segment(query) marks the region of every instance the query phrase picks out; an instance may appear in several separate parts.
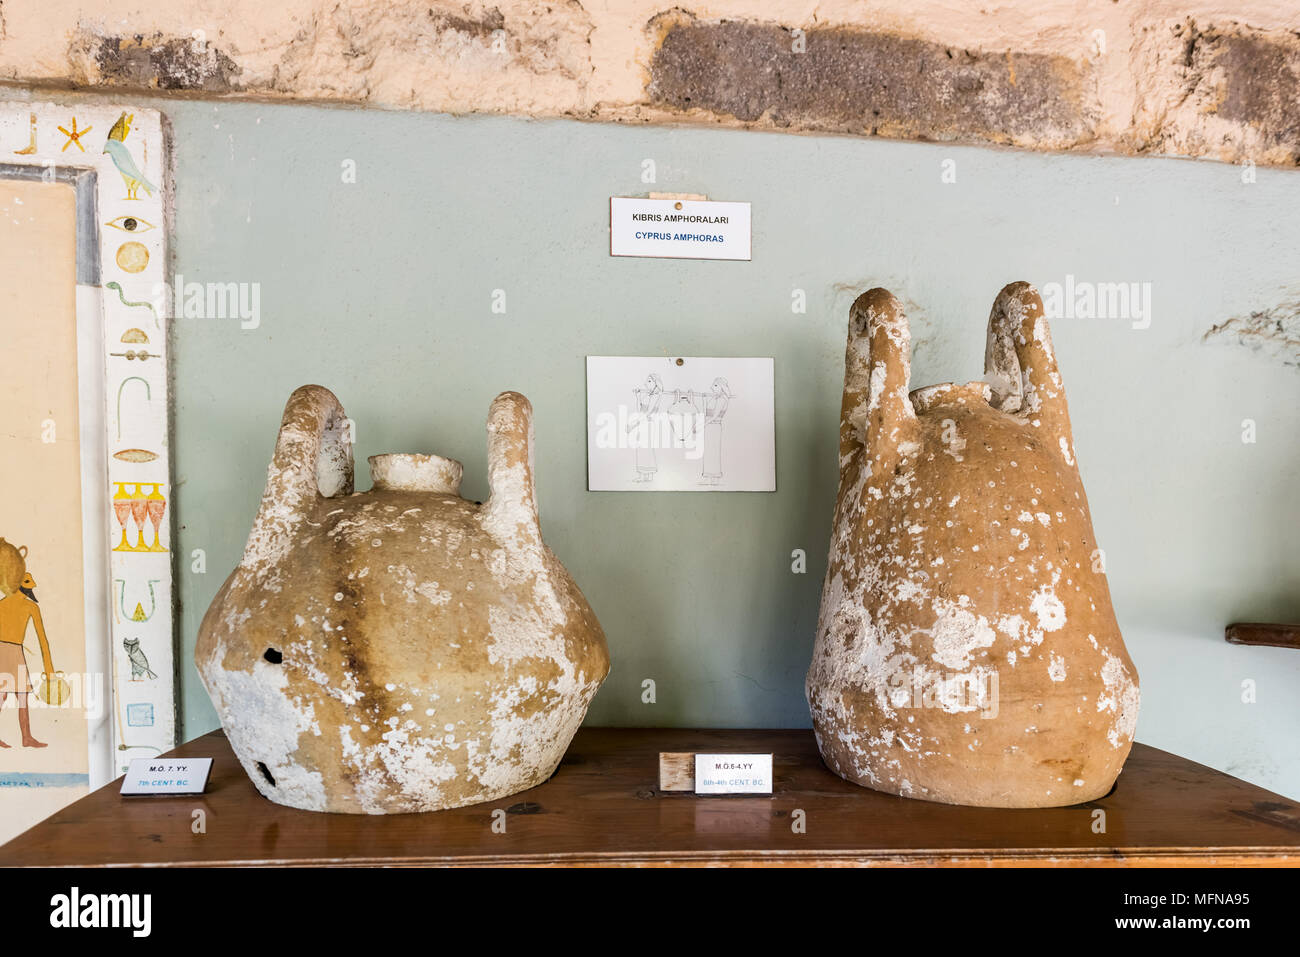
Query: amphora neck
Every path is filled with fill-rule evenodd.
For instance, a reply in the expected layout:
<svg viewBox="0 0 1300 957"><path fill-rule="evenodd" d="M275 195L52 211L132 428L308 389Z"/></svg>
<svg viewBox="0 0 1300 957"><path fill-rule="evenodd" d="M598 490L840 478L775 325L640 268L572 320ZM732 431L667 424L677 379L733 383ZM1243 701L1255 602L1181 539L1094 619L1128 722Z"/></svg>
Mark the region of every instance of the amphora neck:
<svg viewBox="0 0 1300 957"><path fill-rule="evenodd" d="M374 490L459 494L463 470L461 463L455 460L432 454L400 453L389 453L368 457Z"/></svg>

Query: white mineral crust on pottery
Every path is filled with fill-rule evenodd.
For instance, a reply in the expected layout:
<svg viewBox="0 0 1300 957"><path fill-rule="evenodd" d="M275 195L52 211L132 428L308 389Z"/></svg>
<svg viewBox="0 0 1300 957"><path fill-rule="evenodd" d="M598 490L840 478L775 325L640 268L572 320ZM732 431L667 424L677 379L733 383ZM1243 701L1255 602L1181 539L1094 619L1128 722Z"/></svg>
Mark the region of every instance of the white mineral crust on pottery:
<svg viewBox="0 0 1300 957"><path fill-rule="evenodd" d="M610 666L604 635L589 605L562 565L542 542L533 485L532 408L525 397L508 391L493 401L488 420L489 500L482 505L459 498L461 463L433 455L393 454L370 458L374 489L354 494L351 432L339 400L322 386L303 386L288 400L262 503L241 562L216 596L200 627L195 661L236 755L260 792L275 802L303 809L357 813L430 811L495 800L541 784L554 772Z"/></svg>
<svg viewBox="0 0 1300 957"><path fill-rule="evenodd" d="M1119 632L1074 453L1066 403L1041 299L1028 283L1015 283L1001 290L989 319L985 382L931 386L909 394L910 334L900 304L883 288L865 293L852 305L840 432L839 490L815 647L806 687L819 747L828 766L850 781L885 792L945 803L1001 807L1040 807L1077 804L1109 792L1131 748L1140 703L1137 676Z"/></svg>

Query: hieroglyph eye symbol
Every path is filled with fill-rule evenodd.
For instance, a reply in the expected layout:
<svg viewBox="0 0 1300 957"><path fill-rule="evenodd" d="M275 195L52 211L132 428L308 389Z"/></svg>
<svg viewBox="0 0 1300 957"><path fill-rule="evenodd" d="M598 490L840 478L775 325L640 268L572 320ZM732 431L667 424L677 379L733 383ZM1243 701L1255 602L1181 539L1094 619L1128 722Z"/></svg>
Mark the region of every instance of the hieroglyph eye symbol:
<svg viewBox="0 0 1300 957"><path fill-rule="evenodd" d="M107 222L105 225L125 231L129 232L138 233L145 232L157 228L151 223L138 217L124 215Z"/></svg>

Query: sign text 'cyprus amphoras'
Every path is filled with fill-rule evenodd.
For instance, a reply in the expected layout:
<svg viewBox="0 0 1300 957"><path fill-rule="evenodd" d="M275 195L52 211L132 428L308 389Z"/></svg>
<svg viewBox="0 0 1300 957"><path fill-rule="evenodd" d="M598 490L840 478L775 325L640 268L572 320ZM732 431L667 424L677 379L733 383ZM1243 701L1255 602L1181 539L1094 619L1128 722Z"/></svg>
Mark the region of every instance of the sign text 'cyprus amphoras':
<svg viewBox="0 0 1300 957"><path fill-rule="evenodd" d="M303 386L288 401L262 502L241 562L216 596L201 625L195 661L232 746L258 790L275 802L303 809L364 813L428 811L494 800L541 784L554 772L610 665L604 634L577 585L542 541L534 493L532 406L518 393L504 392L493 401L487 422L490 498L482 504L460 498L461 463L433 455L395 454L370 458L374 488L354 494L351 425L335 395L320 386Z"/></svg>
<svg viewBox="0 0 1300 957"><path fill-rule="evenodd" d="M1066 401L1040 296L1028 283L1014 283L999 294L989 320L985 382L936 385L909 393L910 347L909 327L897 300L882 288L865 293L852 305L840 430L839 490L816 643L806 688L821 753L832 770L852 781L881 791L938 802L993 807L1042 807L1074 804L1104 796L1112 786L1132 745L1139 704L1138 680L1117 625L1074 454Z"/></svg>

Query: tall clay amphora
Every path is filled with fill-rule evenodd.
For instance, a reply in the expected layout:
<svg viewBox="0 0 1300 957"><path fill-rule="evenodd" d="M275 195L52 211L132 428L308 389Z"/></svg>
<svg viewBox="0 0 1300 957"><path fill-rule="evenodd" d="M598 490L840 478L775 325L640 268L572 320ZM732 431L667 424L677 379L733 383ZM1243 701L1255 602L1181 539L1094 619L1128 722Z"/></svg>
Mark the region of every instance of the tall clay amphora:
<svg viewBox="0 0 1300 957"><path fill-rule="evenodd" d="M288 399L262 502L241 562L216 596L202 623L195 655L198 669L236 754L259 791L277 803L310 810L362 813L429 811L494 800L541 784L554 772L610 665L603 631L579 589L541 538L534 491L532 406L519 393L502 393L492 404L487 423L490 497L484 505L460 498L461 464L437 456L397 454L370 458L374 489L354 494L351 426L334 394L319 386L303 386Z"/></svg>
<svg viewBox="0 0 1300 957"><path fill-rule="evenodd" d="M1073 450L1066 400L1039 294L1027 283L1014 283L998 295L989 322L984 382L936 385L909 393L910 335L900 304L883 288L859 296L851 311L839 444L839 491L815 648L806 687L820 752L830 768L852 782L894 794L946 803L999 807L1048 807L1089 801L1109 792L1130 750L1140 704L1137 676L1119 633Z"/></svg>

